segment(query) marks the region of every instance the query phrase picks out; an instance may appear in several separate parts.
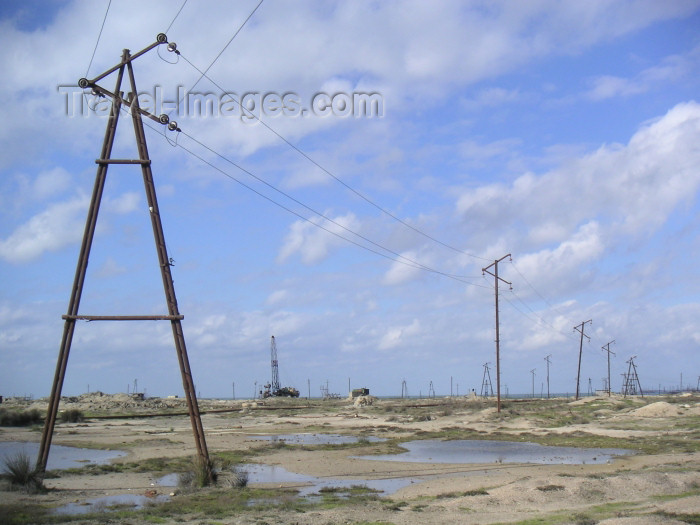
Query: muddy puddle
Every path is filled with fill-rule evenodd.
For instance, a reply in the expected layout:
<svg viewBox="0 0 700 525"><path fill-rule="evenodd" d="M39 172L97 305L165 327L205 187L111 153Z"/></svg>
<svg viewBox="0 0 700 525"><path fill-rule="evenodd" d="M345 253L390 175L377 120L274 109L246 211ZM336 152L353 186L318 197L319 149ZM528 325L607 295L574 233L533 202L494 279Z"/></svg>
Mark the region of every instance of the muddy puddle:
<svg viewBox="0 0 700 525"><path fill-rule="evenodd" d="M354 486L365 486L371 489L378 491L383 495L389 495L410 484L420 481L416 478L402 478L380 479L342 479L327 477L322 478L291 472L279 466L261 464L241 464L238 470L247 473L248 483L285 485L298 491L298 496L312 499L325 489L332 488L345 488L349 489ZM159 486L173 487L178 484L178 474L169 474L157 480Z"/></svg>
<svg viewBox="0 0 700 525"><path fill-rule="evenodd" d="M292 445L339 445L363 442L373 443L385 441L385 439L372 436L360 437L347 435L314 433L301 433L299 434L254 435L248 436L252 439L270 441L274 443L279 442Z"/></svg>
<svg viewBox="0 0 700 525"><path fill-rule="evenodd" d="M56 508L53 512L60 515L77 515L98 512L107 512L119 508L124 509L137 510L147 505L162 503L169 500L168 495L157 495L150 497L144 495L130 494L122 494L118 495L108 496L88 499L80 502L72 503Z"/></svg>
<svg viewBox="0 0 700 525"><path fill-rule="evenodd" d="M477 440L453 440L449 441L433 440L422 440L403 443L399 446L406 449L405 453L386 455L357 456L358 459L381 461L397 461L401 462L470 464L491 463L574 464L602 464L611 462L618 456L633 454L633 451L622 449L602 449L548 446L531 443Z"/></svg>
<svg viewBox="0 0 700 525"><path fill-rule="evenodd" d="M78 468L90 464L107 464L113 459L127 455L126 451L110 450L89 449L56 445L51 445L47 465L47 470L58 470L72 468ZM6 458L12 458L22 453L28 455L32 464L37 460L39 448L39 443L23 442L0 442L0 464Z"/></svg>

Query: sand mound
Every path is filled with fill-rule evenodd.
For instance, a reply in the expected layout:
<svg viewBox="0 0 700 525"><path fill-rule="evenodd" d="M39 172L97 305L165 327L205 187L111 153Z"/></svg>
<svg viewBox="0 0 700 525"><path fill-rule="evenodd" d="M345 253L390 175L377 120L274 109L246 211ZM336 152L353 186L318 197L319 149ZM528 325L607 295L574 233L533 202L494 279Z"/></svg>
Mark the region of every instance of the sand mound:
<svg viewBox="0 0 700 525"><path fill-rule="evenodd" d="M679 409L675 406L666 402L655 402L631 411L631 414L640 417L671 417L679 415Z"/></svg>

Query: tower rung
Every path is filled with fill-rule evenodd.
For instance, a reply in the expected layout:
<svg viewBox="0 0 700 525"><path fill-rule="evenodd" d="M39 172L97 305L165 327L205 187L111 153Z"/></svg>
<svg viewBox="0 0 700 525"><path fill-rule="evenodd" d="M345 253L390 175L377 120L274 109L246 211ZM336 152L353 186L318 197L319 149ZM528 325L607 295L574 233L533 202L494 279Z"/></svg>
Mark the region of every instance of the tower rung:
<svg viewBox="0 0 700 525"><path fill-rule="evenodd" d="M109 164L130 164L151 165L151 159L96 159L94 163L104 165Z"/></svg>
<svg viewBox="0 0 700 525"><path fill-rule="evenodd" d="M184 315L133 315L111 316L81 315L62 315L62 319L67 320L107 321L132 321L155 320L168 320L172 321L184 319Z"/></svg>

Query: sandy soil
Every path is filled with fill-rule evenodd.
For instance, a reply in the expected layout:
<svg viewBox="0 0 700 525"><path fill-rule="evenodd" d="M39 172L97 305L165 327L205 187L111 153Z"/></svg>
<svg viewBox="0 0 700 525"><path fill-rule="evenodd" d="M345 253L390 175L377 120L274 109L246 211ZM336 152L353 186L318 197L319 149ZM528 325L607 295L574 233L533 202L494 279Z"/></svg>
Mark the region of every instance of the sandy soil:
<svg viewBox="0 0 700 525"><path fill-rule="evenodd" d="M493 403L466 399L422 400L375 400L372 406L358 407L348 400L315 402L313 408L297 409L308 405L304 400L273 400L262 404L228 401L201 401L202 419L210 452L259 450L254 462L281 466L292 472L334 479L387 479L412 476L419 480L382 499L391 501L317 509L301 514L266 510L262 516L253 511L215 520L219 524L288 524L383 523L396 524L509 523L542 517L542 523L600 523L609 525L697 523L700 516L700 452L675 452L672 445L658 453L622 457L609 464L586 465L468 464L443 464L370 461L352 457L380 452L385 445L371 443L358 447L272 447L250 437L254 435L318 432L397 438L421 438L427 434L468 429L481 435L544 436L552 434L575 436L607 436L621 440L632 437L647 440L697 440L699 435L700 405L698 395L661 401L652 399L588 398L577 401L553 400L551 411L567 415L586 414L564 424L549 424L540 411L516 406L497 414ZM120 419L94 418L81 423L57 425L52 443L126 450L129 455L114 461L133 462L150 458L192 456L195 447L188 416L145 417L185 408L181 399L160 399L136 401L125 395L108 396L97 393L63 400L60 409L77 408L89 413L135 413L143 416ZM31 495L2 488L0 503L34 502L54 506L112 494L142 494L154 490L166 494L174 489L152 485L161 473L128 473L92 475L73 475L44 480L48 493ZM3 427L0 431L0 441L39 441L41 432L36 429ZM176 517L166 523L210 523L198 515ZM41 400L31 407L46 409ZM13 399L2 406L12 406Z"/></svg>

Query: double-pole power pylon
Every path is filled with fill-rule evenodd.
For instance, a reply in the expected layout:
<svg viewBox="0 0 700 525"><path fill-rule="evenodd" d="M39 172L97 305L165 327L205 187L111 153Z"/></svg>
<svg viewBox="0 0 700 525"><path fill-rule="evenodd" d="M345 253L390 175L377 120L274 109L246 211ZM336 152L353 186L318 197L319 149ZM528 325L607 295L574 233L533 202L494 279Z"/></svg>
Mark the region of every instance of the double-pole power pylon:
<svg viewBox="0 0 700 525"><path fill-rule="evenodd" d="M161 32L151 45L132 55L128 49L124 50L119 63L91 80L80 78L78 85L84 89L90 88L95 95L111 99L111 106L100 156L96 161L97 171L82 241L67 314L63 315L64 327L49 403L47 415L41 439L36 469L40 474L45 472L75 327L77 320L98 321L168 321L171 326L198 457L208 471L209 481L213 480L207 448L181 323L183 317L178 308L171 271L172 260L168 257L144 129L143 116L177 131L177 123L170 121L167 115L156 116L140 108L133 68L133 61L149 51L163 44L167 44L170 51L175 51L175 44L168 44L167 36ZM143 180L168 311L166 315L79 315L79 307L100 206L109 166L114 164L140 166ZM131 116L138 153L138 159L118 159L111 156L120 115L122 110L127 108ZM113 93L96 83L113 73L117 75L116 83ZM125 76L128 76L128 93L125 98L121 87Z"/></svg>

